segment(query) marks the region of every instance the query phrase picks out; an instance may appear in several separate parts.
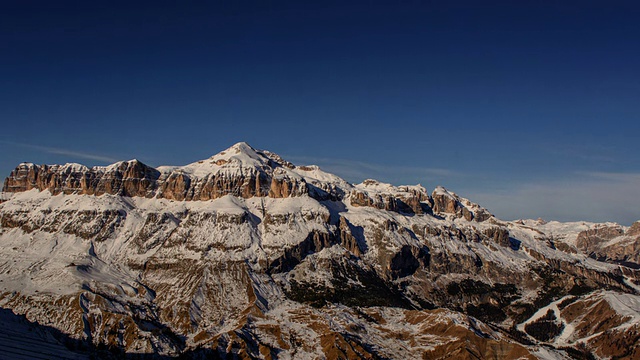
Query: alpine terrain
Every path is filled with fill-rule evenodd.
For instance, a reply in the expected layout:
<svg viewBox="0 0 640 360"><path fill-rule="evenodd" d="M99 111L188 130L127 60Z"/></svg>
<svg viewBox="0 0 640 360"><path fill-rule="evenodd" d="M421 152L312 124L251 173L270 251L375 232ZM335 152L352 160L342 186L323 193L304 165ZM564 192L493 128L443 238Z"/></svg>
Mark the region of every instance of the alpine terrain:
<svg viewBox="0 0 640 360"><path fill-rule="evenodd" d="M67 358L110 357L159 358L377 359L640 359L640 221L628 227L613 223L561 222L537 220L501 221L484 208L440 186L429 192L422 186L396 186L369 179L354 185L315 166L297 166L274 154L240 142L210 158L184 166L150 167L135 159L92 169L78 164L52 165L19 164L5 180L0 201L0 358Z"/></svg>

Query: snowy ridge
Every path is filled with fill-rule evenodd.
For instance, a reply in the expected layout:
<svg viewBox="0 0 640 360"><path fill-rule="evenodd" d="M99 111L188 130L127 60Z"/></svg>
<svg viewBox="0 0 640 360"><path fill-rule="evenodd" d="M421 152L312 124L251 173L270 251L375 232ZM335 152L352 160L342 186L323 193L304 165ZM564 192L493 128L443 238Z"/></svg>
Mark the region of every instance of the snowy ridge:
<svg viewBox="0 0 640 360"><path fill-rule="evenodd" d="M230 173L237 172L241 173L244 171L256 169L264 169L268 164L268 157L258 154L258 152L246 143L241 142L236 144L229 148L213 156L208 159L199 161L185 166L174 168L177 170L200 177L202 177L222 171Z"/></svg>

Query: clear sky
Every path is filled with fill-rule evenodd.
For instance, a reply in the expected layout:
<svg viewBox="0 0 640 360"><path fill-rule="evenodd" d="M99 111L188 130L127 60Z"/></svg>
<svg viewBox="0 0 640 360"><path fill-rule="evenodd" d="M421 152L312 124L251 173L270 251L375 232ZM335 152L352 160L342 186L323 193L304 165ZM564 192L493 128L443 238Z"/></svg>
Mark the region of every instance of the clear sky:
<svg viewBox="0 0 640 360"><path fill-rule="evenodd" d="M212 155L241 140L257 148L271 150L298 164L314 163L355 183L369 177L392 183L420 183L429 189L442 185L481 204L503 219L538 218L565 220L615 221L628 225L640 216L640 3L632 1L237 1L0 1L0 174L4 178L19 162L104 164L133 157L153 166L186 164Z"/></svg>

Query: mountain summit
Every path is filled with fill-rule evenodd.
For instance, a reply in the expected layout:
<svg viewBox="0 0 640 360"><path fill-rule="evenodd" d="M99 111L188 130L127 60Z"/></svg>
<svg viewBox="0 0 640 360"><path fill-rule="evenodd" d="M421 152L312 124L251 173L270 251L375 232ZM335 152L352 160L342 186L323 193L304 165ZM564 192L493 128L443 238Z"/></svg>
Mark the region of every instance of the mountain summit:
<svg viewBox="0 0 640 360"><path fill-rule="evenodd" d="M78 164L54 165L19 164L5 180L0 201L0 306L31 321L30 329L46 323L85 349L85 354L116 358L137 354L207 358L399 359L404 358L543 358L600 357L639 358L640 329L640 222L628 228L616 224L564 223L529 220L505 221L495 217L486 209L441 186L429 193L424 186L396 186L369 179L354 185L315 166L297 166L268 151L238 143L212 157L183 166L151 167L135 159L92 169Z"/></svg>

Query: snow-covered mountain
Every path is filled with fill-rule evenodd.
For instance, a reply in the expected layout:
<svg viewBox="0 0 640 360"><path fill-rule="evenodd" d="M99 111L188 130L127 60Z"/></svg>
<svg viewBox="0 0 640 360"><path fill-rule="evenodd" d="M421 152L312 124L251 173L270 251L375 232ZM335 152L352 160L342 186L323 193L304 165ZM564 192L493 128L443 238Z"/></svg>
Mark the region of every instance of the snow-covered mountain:
<svg viewBox="0 0 640 360"><path fill-rule="evenodd" d="M239 143L209 158L185 166L152 168L136 160L90 168L78 164L50 165L20 164L5 181L0 201L0 306L41 325L56 329L102 354L154 354L168 356L284 359L519 358L640 358L640 222L628 227L612 224L546 222L539 220L500 221L486 209L440 186L430 193L422 186L395 186L372 180L353 185L314 166L296 166L277 155Z"/></svg>

